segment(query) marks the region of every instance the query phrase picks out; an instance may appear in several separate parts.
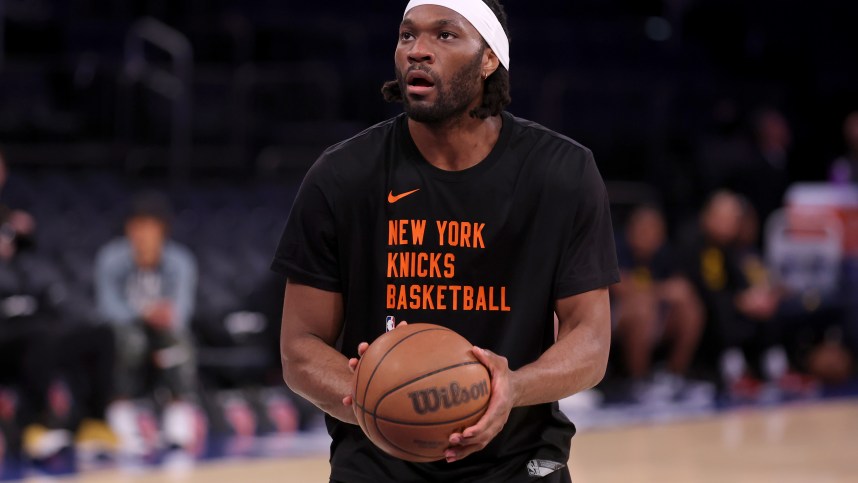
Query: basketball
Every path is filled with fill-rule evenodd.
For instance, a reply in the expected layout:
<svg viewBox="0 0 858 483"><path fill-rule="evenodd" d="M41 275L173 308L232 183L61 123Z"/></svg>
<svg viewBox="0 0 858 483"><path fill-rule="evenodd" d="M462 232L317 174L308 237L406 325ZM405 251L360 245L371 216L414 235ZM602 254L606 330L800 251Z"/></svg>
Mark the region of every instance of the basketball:
<svg viewBox="0 0 858 483"><path fill-rule="evenodd" d="M437 325L420 323L401 326L381 336L372 343L360 360L354 375L354 410L361 429L376 446L395 457L414 462L428 462L443 459L445 450L449 447L449 436L476 423L485 412L490 398L490 374L471 352L472 344L452 330Z"/></svg>

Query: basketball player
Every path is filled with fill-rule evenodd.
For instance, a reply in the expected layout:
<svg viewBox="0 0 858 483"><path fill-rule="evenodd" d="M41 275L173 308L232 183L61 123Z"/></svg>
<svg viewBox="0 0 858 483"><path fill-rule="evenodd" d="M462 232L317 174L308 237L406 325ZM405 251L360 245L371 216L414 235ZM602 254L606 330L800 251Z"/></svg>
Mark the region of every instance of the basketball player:
<svg viewBox="0 0 858 483"><path fill-rule="evenodd" d="M597 384L606 370L611 325L607 286L619 280L607 195L590 151L572 140L503 111L509 100L509 45L505 13L497 0L412 0L406 8L395 52L396 79L382 88L387 100L404 102L405 112L325 151L306 176L294 205L271 268L287 275L281 341L285 380L291 387L325 411L331 437L331 482L487 482L570 481L566 465L575 428L559 411L556 401ZM364 351L392 319L445 325L475 343L474 353L492 373L492 396L485 416L475 425L451 435L445 461L416 464L395 459L379 450L361 433L351 406L352 376L349 361ZM555 341L553 312L559 315L559 330Z"/></svg>

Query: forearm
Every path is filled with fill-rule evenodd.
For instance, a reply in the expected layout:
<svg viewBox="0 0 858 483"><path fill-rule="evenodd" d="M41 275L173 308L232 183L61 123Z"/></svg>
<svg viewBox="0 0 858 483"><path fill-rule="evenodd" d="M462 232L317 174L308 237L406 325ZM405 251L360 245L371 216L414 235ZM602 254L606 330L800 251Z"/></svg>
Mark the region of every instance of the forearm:
<svg viewBox="0 0 858 483"><path fill-rule="evenodd" d="M607 364L608 348L605 343L586 330L574 330L558 341L536 361L520 368L512 373L512 380L514 399L514 406L526 406L556 401L595 386L604 376Z"/></svg>
<svg viewBox="0 0 858 483"><path fill-rule="evenodd" d="M348 367L348 359L318 337L308 334L291 341L283 347L282 358L284 379L289 387L331 416L348 423L357 424L352 407L343 405L343 398L352 393L352 374Z"/></svg>
<svg viewBox="0 0 858 483"><path fill-rule="evenodd" d="M559 323L557 341L534 362L511 373L513 401L514 406L525 406L556 401L597 385L604 376L608 360L611 333L610 304L607 289L600 289L558 301L557 312Z"/></svg>

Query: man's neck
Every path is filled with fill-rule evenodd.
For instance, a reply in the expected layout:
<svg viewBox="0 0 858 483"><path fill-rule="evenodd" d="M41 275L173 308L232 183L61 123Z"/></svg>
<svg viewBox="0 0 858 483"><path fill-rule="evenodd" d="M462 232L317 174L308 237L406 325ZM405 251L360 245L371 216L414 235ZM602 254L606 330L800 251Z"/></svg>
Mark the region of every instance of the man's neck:
<svg viewBox="0 0 858 483"><path fill-rule="evenodd" d="M460 171L475 166L487 157L497 142L502 125L502 118L498 116L491 116L483 120L466 115L442 124L425 124L409 119L408 124L410 133L418 149L427 161L434 166L445 171Z"/></svg>

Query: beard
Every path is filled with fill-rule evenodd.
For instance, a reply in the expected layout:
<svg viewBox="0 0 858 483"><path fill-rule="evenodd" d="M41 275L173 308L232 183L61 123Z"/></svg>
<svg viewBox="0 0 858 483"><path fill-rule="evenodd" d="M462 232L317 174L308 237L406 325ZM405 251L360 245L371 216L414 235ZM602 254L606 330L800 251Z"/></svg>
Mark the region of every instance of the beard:
<svg viewBox="0 0 858 483"><path fill-rule="evenodd" d="M407 85L404 74L397 69L396 76L402 96L405 111L409 118L415 121L426 124L440 124L461 116L466 112L474 100L479 94L479 83L474 81L481 77L482 49L475 59L464 66L452 75L448 85L433 72L422 66L414 67L432 76L436 97L434 103L426 103L410 99L407 93Z"/></svg>

